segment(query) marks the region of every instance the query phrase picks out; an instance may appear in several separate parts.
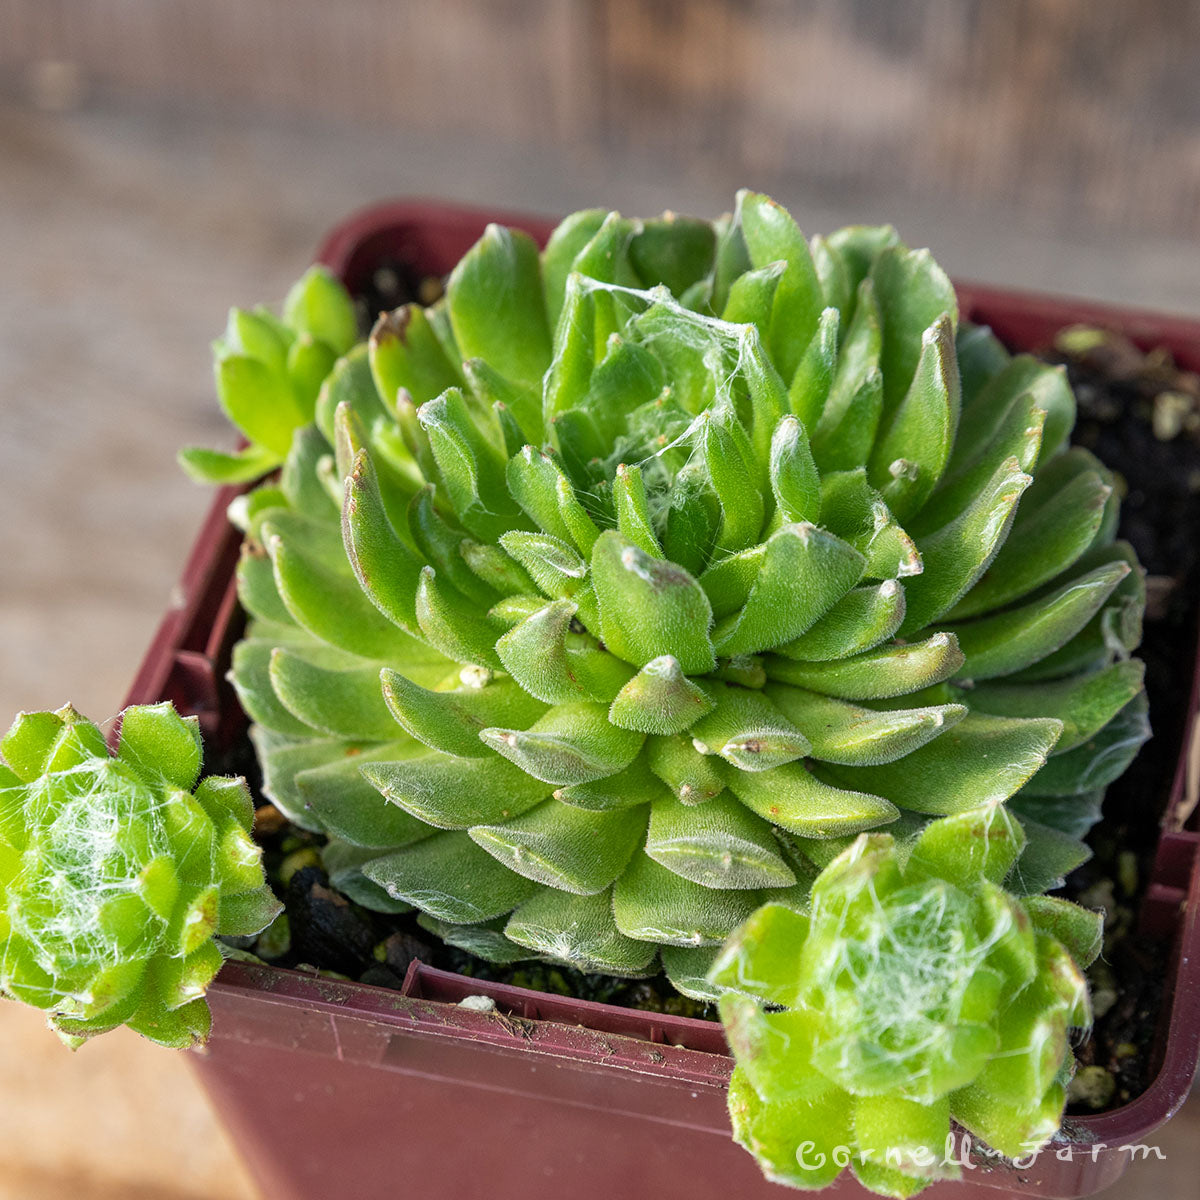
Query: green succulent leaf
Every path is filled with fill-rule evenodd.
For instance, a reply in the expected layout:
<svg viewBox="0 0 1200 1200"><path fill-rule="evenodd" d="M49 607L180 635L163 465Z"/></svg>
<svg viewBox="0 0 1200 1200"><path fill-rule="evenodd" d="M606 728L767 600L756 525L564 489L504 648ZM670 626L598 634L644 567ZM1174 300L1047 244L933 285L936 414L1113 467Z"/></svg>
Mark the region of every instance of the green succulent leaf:
<svg viewBox="0 0 1200 1200"><path fill-rule="evenodd" d="M187 447L179 452L179 462L188 475L197 482L221 485L234 485L251 481L261 477L280 464L280 456L263 445L251 445L232 453L198 447Z"/></svg>
<svg viewBox="0 0 1200 1200"><path fill-rule="evenodd" d="M645 849L647 856L676 874L706 887L749 889L791 886L797 878L783 856L769 826L726 793L699 808L685 805L673 796L663 795L653 803Z"/></svg>
<svg viewBox="0 0 1200 1200"><path fill-rule="evenodd" d="M863 792L843 789L821 781L799 764L792 763L768 773L737 772L728 775L728 786L744 805L779 828L810 838L826 838L843 836L889 823L898 815L895 806L887 799Z"/></svg>
<svg viewBox="0 0 1200 1200"><path fill-rule="evenodd" d="M1058 720L1005 718L973 713L959 720L952 728L896 763L858 767L830 766L831 776L849 787L861 788L882 795L899 807L913 811L948 815L1010 797L1042 767L1063 728Z"/></svg>
<svg viewBox="0 0 1200 1200"><path fill-rule="evenodd" d="M48 1024L71 1046L123 1024L158 1043L174 1047L196 1046L206 1038L211 1020L203 997L223 960L213 935L254 935L282 910L266 885L259 850L252 841L253 806L244 779L210 777L197 786L202 754L196 718L182 718L169 703L128 707L122 715L117 753L112 756L98 728L68 705L55 712L22 713L0 742L6 765L0 763L0 993L48 1011Z"/></svg>
<svg viewBox="0 0 1200 1200"><path fill-rule="evenodd" d="M899 627L904 615L904 590L895 579L885 579L881 584L853 588L832 605L807 631L795 639L776 647L776 652L786 657L809 662L827 662L849 658L874 648L892 636Z"/></svg>
<svg viewBox="0 0 1200 1200"><path fill-rule="evenodd" d="M452 363L447 357L423 308L415 304L409 304L379 316L369 338L369 364L376 388L386 405L394 405L402 388L418 406L459 384L461 380Z"/></svg>
<svg viewBox="0 0 1200 1200"><path fill-rule="evenodd" d="M484 681L470 675L470 685L444 690L428 690L399 671L384 667L378 674L382 697L391 717L409 735L433 749L452 755L474 758L488 758L489 752L480 739L480 731L500 720L520 724L534 721L546 713L546 705L509 680L500 679Z"/></svg>
<svg viewBox="0 0 1200 1200"><path fill-rule="evenodd" d="M822 291L806 240L794 221L784 208L766 196L743 191L738 195L738 219L751 266L759 269L780 260L787 264L775 294L769 339L772 355L778 361L781 375L790 381L816 329L824 304Z"/></svg>
<svg viewBox="0 0 1200 1200"><path fill-rule="evenodd" d="M427 755L401 760L362 764L362 774L385 798L430 825L445 829L466 829L477 824L505 820L523 813L545 798L549 791L545 784L496 757L462 758L436 752Z"/></svg>
<svg viewBox="0 0 1200 1200"><path fill-rule="evenodd" d="M649 662L620 689L609 710L609 718L615 726L650 734L668 734L681 733L714 708L714 702L710 695L684 675L677 659L670 655L664 655Z"/></svg>
<svg viewBox="0 0 1200 1200"><path fill-rule="evenodd" d="M490 225L481 239L453 270L447 287L448 309L454 334L462 359L483 358L506 377L523 384L538 384L551 359L551 332L545 309L537 246L528 235L496 225Z"/></svg>
<svg viewBox="0 0 1200 1200"><path fill-rule="evenodd" d="M645 854L637 853L614 886L612 905L616 926L626 937L669 945L694 946L718 945L757 905L761 894L754 890L711 888L692 881L664 867Z"/></svg>
<svg viewBox="0 0 1200 1200"><path fill-rule="evenodd" d="M1060 649L1085 627L1129 572L1128 564L1117 561L1100 567L1063 585L1046 595L1001 613L948 627L955 635L965 659L959 675L969 679L987 679L1013 674Z"/></svg>
<svg viewBox="0 0 1200 1200"><path fill-rule="evenodd" d="M878 765L902 759L955 725L968 714L967 706L960 704L947 704L879 712L788 685L770 685L766 693L778 709L810 739L813 757L821 761L853 766Z"/></svg>
<svg viewBox="0 0 1200 1200"><path fill-rule="evenodd" d="M619 728L609 722L604 705L580 702L556 706L526 730L493 727L482 730L479 736L487 745L515 764L530 777L561 786L585 783L604 778L628 767L641 748L643 737L636 732Z"/></svg>
<svg viewBox="0 0 1200 1200"><path fill-rule="evenodd" d="M675 564L652 557L611 529L600 536L592 550L591 570L600 610L600 629L604 642L614 654L640 669L653 659L670 653L687 675L712 671L715 661L710 635L712 611L706 594L690 573Z"/></svg>
<svg viewBox="0 0 1200 1200"><path fill-rule="evenodd" d="M505 935L514 942L548 958L581 966L585 969L620 976L639 976L649 972L656 953L655 943L626 937L617 927L613 917L613 902L610 890L583 896L544 888L518 906L505 926Z"/></svg>
<svg viewBox="0 0 1200 1200"><path fill-rule="evenodd" d="M319 265L312 267L290 290L283 304L283 323L297 334L307 334L326 343L337 356L347 353L358 340L357 319L353 304L344 286L329 269Z"/></svg>
<svg viewBox="0 0 1200 1200"><path fill-rule="evenodd" d="M475 842L510 869L542 884L578 895L592 895L605 890L620 874L645 836L646 812L638 808L594 812L551 799L501 825L479 825L468 831Z"/></svg>
<svg viewBox="0 0 1200 1200"><path fill-rule="evenodd" d="M860 580L865 563L862 555L846 542L808 523L784 526L769 538L756 578L736 620L727 617L714 631L717 652L723 656L757 653L785 644L804 633Z"/></svg>
<svg viewBox="0 0 1200 1200"><path fill-rule="evenodd" d="M840 699L875 700L890 698L929 687L953 676L962 666L964 659L956 638L949 633L936 633L921 642L911 643L897 642L842 659L810 662L775 659L770 662L769 673L772 679Z"/></svg>
<svg viewBox="0 0 1200 1200"><path fill-rule="evenodd" d="M507 913L540 890L537 884L513 872L479 847L463 832L442 832L393 853L372 859L362 868L364 876L385 890L388 896L412 905L440 920L458 924L476 923Z"/></svg>

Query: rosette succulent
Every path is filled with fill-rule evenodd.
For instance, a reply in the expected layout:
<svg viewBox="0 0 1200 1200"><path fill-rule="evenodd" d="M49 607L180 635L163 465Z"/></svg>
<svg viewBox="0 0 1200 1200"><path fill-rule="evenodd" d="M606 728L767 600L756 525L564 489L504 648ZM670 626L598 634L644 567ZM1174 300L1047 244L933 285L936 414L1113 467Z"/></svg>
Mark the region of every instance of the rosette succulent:
<svg viewBox="0 0 1200 1200"><path fill-rule="evenodd" d="M323 381L311 425L298 420L281 476L240 501L234 515L249 533L238 579L251 622L232 675L250 717L270 796L299 824L330 835L325 860L337 884L360 901L393 911L414 905L445 939L497 959L542 954L586 969L632 975L663 968L681 990L710 997L704 971L722 940L766 899L803 900L813 868L797 839L833 838L1009 799L1026 836L1010 885L1036 893L1077 864L1104 786L1122 770L1146 732L1138 644L1143 584L1130 547L1114 540L1118 501L1111 474L1086 450L1067 448L1075 402L1061 370L1007 352L986 329L958 325L954 289L926 251L910 251L890 228L853 227L810 242L771 199L743 192L732 219L633 221L594 209L567 218L541 253L526 234L492 226L456 267L439 302L388 312ZM323 325L345 326L351 302L322 285L307 311L342 305Z"/></svg>
<svg viewBox="0 0 1200 1200"><path fill-rule="evenodd" d="M726 988L719 1005L738 1064L731 1080L729 1105L736 1139L756 1156L769 1178L805 1189L825 1187L849 1164L861 1182L884 1195L908 1196L939 1178L956 1178L966 1146L952 1142L950 1119L1004 1154L1016 1159L1041 1147L1058 1128L1073 1063L1067 1031L1091 1023L1090 1003L1082 970L1101 948L1101 917L1053 896L1015 897L1000 886L1023 849L1024 835L1018 821L999 803L929 823L919 835L863 834L817 876L806 912L778 904L765 905L734 935L713 968L712 979Z"/></svg>
<svg viewBox="0 0 1200 1200"><path fill-rule="evenodd" d="M264 880L260 852L250 836L254 810L244 780L209 776L198 783L202 750L195 718L183 719L166 704L129 707L123 714L118 752L111 756L100 729L71 709L21 714L0 742L5 765L0 763L0 993L47 1011L49 1024L71 1046L124 1023L152 1041L177 1048L204 1041L211 1023L204 993L223 960L213 935L249 935L263 929L281 909Z"/></svg>
<svg viewBox="0 0 1200 1200"><path fill-rule="evenodd" d="M249 623L230 674L251 722L267 794L296 824L325 836L324 863L335 885L358 902L390 913L411 910L445 941L498 963L536 956L615 976L664 972L684 994L721 1002L740 1065L731 1096L736 1132L776 1178L816 1187L785 1142L805 1124L869 1150L894 1133L902 1148L928 1147L953 1116L1005 1151L1058 1125L1069 1027L1087 1019L1079 966L1094 949L1095 921L1040 895L1082 861L1103 793L1149 736L1138 646L1145 588L1132 548L1117 540L1117 481L1088 451L1068 445L1076 406L1062 370L1008 352L988 330L959 322L953 287L926 251L907 248L890 227L853 227L809 240L773 200L744 191L733 214L712 223L670 215L642 222L594 209L566 218L542 250L523 232L492 226L451 272L441 299L382 314L369 335L333 362L310 407L283 385L298 329L348 330L354 307L324 272L310 272L288 303L308 324L271 324L275 383L247 396L240 428L284 458L278 476L235 501L230 513L247 534L237 580ZM858 1171L870 1186L911 1191L930 1175L905 1149L898 1166ZM228 479L231 471L192 458L193 473Z"/></svg>

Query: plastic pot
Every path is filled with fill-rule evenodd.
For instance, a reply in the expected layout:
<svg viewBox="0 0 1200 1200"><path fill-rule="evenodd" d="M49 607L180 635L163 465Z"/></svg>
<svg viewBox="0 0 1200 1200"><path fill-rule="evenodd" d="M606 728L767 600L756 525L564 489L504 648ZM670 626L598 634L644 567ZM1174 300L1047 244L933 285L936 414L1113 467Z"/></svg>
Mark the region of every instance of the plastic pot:
<svg viewBox="0 0 1200 1200"><path fill-rule="evenodd" d="M445 1200L477 1196L588 1200L628 1195L757 1200L784 1195L730 1139L724 1092L732 1066L718 1024L590 1003L478 981L413 964L399 992L246 963L228 963L210 993L215 1021L212 1042L195 1065L270 1200L390 1199L410 1187ZM1183 820L1187 757L1198 706L1194 672L1187 730L1141 916L1145 933L1169 939L1171 955L1156 1034L1153 1082L1135 1101L1103 1115L1069 1121L1063 1140L1026 1165L977 1157L958 1184L938 1184L927 1193L934 1200L973 1188L1017 1195L1079 1198L1111 1184L1188 1094L1200 1044L1200 813ZM169 699L198 717L217 747L241 735L245 720L223 678L240 625L233 579L240 535L224 520L231 491L219 494L194 546L175 606L164 619L133 686L129 704ZM444 274L494 218L545 238L550 222L425 203L397 203L366 210L335 229L318 254L353 290L363 287L382 263L404 262L419 276ZM969 286L959 288L963 315L991 326L1011 347L1044 348L1057 330L1076 321L1123 329L1143 346L1166 345L1183 366L1200 370L1200 323ZM490 1013L457 1006L464 997L483 994L496 1002ZM840 1194L862 1193L847 1173L834 1189Z"/></svg>

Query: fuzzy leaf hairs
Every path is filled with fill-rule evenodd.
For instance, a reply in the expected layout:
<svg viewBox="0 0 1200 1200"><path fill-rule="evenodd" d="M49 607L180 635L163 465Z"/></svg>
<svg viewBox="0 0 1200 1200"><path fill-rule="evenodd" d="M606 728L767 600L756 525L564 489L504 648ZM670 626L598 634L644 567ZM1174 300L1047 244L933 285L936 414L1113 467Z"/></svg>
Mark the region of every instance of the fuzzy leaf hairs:
<svg viewBox="0 0 1200 1200"><path fill-rule="evenodd" d="M122 717L119 750L111 756L101 730L68 705L60 710L20 714L0 743L4 764L0 764L0 993L47 1011L49 1024L71 1047L123 1024L158 1044L179 1048L203 1043L212 1019L203 995L223 960L214 936L252 934L269 924L281 907L266 885L258 848L250 837L254 807L243 779L210 776L197 783L203 757L196 718L181 718L169 703L127 708Z"/></svg>
<svg viewBox="0 0 1200 1200"><path fill-rule="evenodd" d="M769 1178L806 1190L826 1186L848 1163L862 1184L884 1196L910 1196L937 1179L958 1177L954 1157L945 1155L951 1120L1010 1158L1038 1150L1058 1128L1074 1063L1067 1031L1090 1024L1091 1008L1082 969L1095 958L1101 943L1101 916L1053 896L1017 898L1002 886L1026 842L1021 826L1003 805L995 803L932 822L907 842L888 834L862 834L830 862L815 880L806 912L775 903L762 907L734 934L713 967L710 982L727 989L719 1004L737 1064L728 1094L735 1139L753 1154Z"/></svg>
<svg viewBox="0 0 1200 1200"><path fill-rule="evenodd" d="M742 191L733 214L714 223L672 215L642 221L592 209L566 218L541 252L527 233L492 225L452 270L440 299L387 312L322 381L310 424L295 430L280 473L240 498L230 514L245 532L238 593L250 620L231 667L271 801L297 825L328 838L321 855L335 887L367 907L393 913L416 907L422 924L447 942L502 962L541 956L614 976L666 974L680 992L711 999L704 977L723 940L764 902L804 900L811 866L793 839L833 840L1007 800L1026 837L1014 891L1044 892L1089 855L1081 836L1148 731L1138 643L1145 588L1132 548L1116 539L1118 499L1111 473L1085 449L1068 447L1076 404L1062 370L1007 351L989 331L960 323L952 284L927 251L907 248L890 227L850 227L813 240L769 197Z"/></svg>

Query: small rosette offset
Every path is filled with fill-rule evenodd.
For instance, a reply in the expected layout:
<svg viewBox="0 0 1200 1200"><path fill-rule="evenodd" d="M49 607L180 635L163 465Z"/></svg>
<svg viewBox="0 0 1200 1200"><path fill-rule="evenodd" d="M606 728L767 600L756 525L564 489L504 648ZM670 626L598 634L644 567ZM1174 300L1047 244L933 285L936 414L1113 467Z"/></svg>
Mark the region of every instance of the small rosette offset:
<svg viewBox="0 0 1200 1200"><path fill-rule="evenodd" d="M181 719L170 704L130 707L123 712L118 752L111 756L100 730L72 709L21 714L0 743L5 763L0 765L0 993L47 1011L49 1024L71 1046L123 1024L167 1047L185 1047L204 1042L212 1020L203 995L223 960L213 935L250 935L264 928L282 908L264 882L260 851L250 836L254 807L243 779L200 776L201 750L196 718Z"/></svg>

